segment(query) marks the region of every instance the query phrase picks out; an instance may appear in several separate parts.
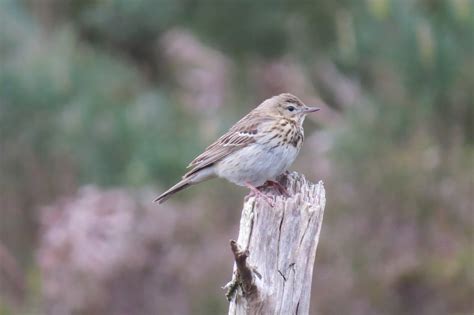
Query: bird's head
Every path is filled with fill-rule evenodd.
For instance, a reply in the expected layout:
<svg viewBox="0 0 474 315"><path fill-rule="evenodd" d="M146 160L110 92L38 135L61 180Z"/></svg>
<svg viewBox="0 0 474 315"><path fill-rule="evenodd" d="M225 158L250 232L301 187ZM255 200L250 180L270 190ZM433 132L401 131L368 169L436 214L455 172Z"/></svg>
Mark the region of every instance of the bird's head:
<svg viewBox="0 0 474 315"><path fill-rule="evenodd" d="M300 99L293 95L289 93L285 93L271 97L263 102L260 106L264 110L271 116L280 117L290 119L299 123L302 124L307 114L318 111L320 109L316 107L309 107L304 104Z"/></svg>

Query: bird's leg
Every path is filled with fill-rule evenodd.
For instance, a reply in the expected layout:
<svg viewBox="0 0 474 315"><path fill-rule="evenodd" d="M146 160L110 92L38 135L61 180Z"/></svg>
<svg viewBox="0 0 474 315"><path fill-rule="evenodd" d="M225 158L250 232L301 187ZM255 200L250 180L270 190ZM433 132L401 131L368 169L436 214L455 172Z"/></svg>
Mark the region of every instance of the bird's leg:
<svg viewBox="0 0 474 315"><path fill-rule="evenodd" d="M290 195L288 191L285 186L283 186L280 182L271 180L267 180L266 184L269 186L275 186L281 194L287 196L285 197L289 197Z"/></svg>
<svg viewBox="0 0 474 315"><path fill-rule="evenodd" d="M261 192L259 189L252 185L248 183L245 183L246 187L248 187L256 196L260 196L262 198L272 207L274 207L274 202L273 198L270 197Z"/></svg>

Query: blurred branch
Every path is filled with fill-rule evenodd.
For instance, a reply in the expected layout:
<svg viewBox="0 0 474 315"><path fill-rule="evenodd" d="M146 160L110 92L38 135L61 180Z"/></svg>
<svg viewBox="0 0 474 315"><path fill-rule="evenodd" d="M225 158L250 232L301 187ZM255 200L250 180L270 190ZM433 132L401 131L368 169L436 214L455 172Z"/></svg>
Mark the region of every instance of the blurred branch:
<svg viewBox="0 0 474 315"><path fill-rule="evenodd" d="M291 194L287 199L276 195L274 208L257 197L251 197L246 200L242 214L238 242L231 241L231 247L235 260L234 273L232 281L225 288L229 289L226 295L231 301L228 314L308 314L311 288L312 273L325 205L325 192L322 181L316 185L309 182L303 176L296 173L292 173L279 179ZM271 189L267 188L266 194L272 194Z"/></svg>

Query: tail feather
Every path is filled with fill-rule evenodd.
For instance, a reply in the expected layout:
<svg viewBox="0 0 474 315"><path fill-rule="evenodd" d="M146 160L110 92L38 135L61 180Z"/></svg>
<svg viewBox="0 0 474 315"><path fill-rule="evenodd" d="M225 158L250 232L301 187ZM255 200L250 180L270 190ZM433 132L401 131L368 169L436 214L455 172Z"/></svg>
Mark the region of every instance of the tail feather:
<svg viewBox="0 0 474 315"><path fill-rule="evenodd" d="M154 202L158 202L160 204L164 202L174 194L192 185L192 183L190 183L189 179L183 179L172 187L166 191L154 200Z"/></svg>
<svg viewBox="0 0 474 315"><path fill-rule="evenodd" d="M200 170L190 174L189 173L184 176L182 180L166 191L154 200L154 202L158 202L160 204L165 201L174 194L194 184L196 184L214 177L216 176L215 172L213 167L209 166Z"/></svg>

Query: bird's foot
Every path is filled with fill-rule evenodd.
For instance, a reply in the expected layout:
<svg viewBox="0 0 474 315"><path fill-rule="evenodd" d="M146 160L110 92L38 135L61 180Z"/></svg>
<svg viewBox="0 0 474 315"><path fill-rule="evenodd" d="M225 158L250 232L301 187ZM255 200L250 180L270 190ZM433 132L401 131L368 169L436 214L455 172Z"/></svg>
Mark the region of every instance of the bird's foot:
<svg viewBox="0 0 474 315"><path fill-rule="evenodd" d="M276 187L280 194L285 195L283 196L289 197L290 195L286 187L284 186L279 182L278 181L268 180L265 184L269 186L273 186Z"/></svg>
<svg viewBox="0 0 474 315"><path fill-rule="evenodd" d="M256 187L248 183L244 184L248 187L255 196L258 196L265 200L271 207L273 207L275 206L275 202L273 198L267 195L262 192Z"/></svg>

